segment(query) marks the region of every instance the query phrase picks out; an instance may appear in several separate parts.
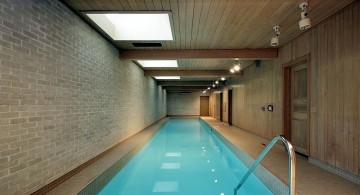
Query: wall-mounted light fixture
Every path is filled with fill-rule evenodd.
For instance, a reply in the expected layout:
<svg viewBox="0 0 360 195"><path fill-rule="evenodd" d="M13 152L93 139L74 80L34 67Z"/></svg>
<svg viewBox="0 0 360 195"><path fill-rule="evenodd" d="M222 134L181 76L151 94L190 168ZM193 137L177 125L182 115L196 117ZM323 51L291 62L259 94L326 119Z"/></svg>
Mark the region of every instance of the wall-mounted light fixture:
<svg viewBox="0 0 360 195"><path fill-rule="evenodd" d="M274 30L276 34L275 36L271 38L271 43L269 44L273 47L275 47L279 45L279 37L280 33L279 26L277 25L273 27Z"/></svg>
<svg viewBox="0 0 360 195"><path fill-rule="evenodd" d="M300 4L299 7L302 10L301 15L301 20L299 22L299 26L300 30L305 30L311 27L311 23L310 18L307 17L307 12L308 2L304 2Z"/></svg>

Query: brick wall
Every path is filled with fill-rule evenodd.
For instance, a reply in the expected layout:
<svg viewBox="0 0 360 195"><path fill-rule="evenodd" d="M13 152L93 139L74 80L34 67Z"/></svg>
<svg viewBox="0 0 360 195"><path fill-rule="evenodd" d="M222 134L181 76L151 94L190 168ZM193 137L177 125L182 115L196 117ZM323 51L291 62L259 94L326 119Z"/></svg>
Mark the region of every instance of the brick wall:
<svg viewBox="0 0 360 195"><path fill-rule="evenodd" d="M195 92L188 93L172 92L174 93L170 92L167 94L167 114L170 115L200 115L200 96L204 95L206 96L210 95L207 93L203 94L202 92Z"/></svg>
<svg viewBox="0 0 360 195"><path fill-rule="evenodd" d="M52 0L0 0L0 190L1 194L29 194L71 170L91 158L161 118L166 115L166 92L159 87L154 80L143 76L143 71L130 61L120 61L118 57L118 50L93 30L60 2Z"/></svg>

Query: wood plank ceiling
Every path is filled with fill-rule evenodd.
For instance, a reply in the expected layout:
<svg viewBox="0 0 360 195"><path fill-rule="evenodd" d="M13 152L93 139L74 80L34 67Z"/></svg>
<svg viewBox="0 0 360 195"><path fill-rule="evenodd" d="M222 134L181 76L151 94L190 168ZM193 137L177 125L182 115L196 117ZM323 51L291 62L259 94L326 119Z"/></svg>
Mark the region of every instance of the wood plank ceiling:
<svg viewBox="0 0 360 195"><path fill-rule="evenodd" d="M302 33L299 29L298 23L300 19L300 10L297 6L304 0L60 0L84 18L85 20L90 21L80 12L85 11L170 11L172 28L174 41L162 41L163 47L157 50L204 50L227 49L263 49L270 48L269 41L274 34L273 25L280 25L281 34L279 47ZM352 3L355 0L309 0L308 16L311 18L312 26L316 25L323 21L330 16ZM234 58L226 59L180 59L178 61L179 67L174 70L229 70L234 61ZM135 50L130 41L114 41L102 33L106 37L121 50ZM209 77L182 77L182 80L213 80L219 78ZM240 59L244 68L254 62L244 59ZM93 27L101 32L91 21Z"/></svg>

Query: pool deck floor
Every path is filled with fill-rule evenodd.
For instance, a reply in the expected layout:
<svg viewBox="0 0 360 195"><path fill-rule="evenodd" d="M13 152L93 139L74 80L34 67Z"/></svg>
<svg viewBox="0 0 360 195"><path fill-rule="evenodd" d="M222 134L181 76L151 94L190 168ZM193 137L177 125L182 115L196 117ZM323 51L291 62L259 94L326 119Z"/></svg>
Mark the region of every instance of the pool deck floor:
<svg viewBox="0 0 360 195"><path fill-rule="evenodd" d="M300 195L306 195L360 195L360 186L324 169L310 163L303 157L297 154L296 159L296 193ZM76 194L80 191L93 180L113 164L133 148L139 141L152 135L156 128L160 127L167 120L160 120L157 124L153 125L145 131L139 133L129 139L119 147L82 171L69 179L48 193L52 195L67 195ZM255 159L262 151L265 147L263 143L267 144L263 139L249 132L233 126L229 126L228 124L211 117L200 117L205 121L233 144L248 154ZM265 158L262 163L263 166L287 185L288 156L286 151L274 147Z"/></svg>

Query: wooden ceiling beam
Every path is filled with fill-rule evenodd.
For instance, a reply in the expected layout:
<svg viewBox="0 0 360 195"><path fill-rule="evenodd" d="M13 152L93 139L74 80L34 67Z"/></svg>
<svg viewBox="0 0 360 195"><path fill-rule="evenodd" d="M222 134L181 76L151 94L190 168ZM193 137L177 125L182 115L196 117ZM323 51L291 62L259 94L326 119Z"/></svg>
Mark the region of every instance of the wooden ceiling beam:
<svg viewBox="0 0 360 195"><path fill-rule="evenodd" d="M182 86L180 87L189 86L211 86L213 83L213 81L157 81L157 84L163 86L163 87L170 86ZM219 84L222 85L225 83L222 81L220 81Z"/></svg>
<svg viewBox="0 0 360 195"><path fill-rule="evenodd" d="M267 59L273 59L278 57L278 50L275 48L271 48L267 49L236 49L214 50L120 50L120 59L125 60L161 60L161 59L165 60L188 59L211 59L234 58L238 58L246 60Z"/></svg>
<svg viewBox="0 0 360 195"><path fill-rule="evenodd" d="M218 77L228 77L241 76L242 74L241 70L239 73L234 74L227 70L144 70L144 76L187 76L206 77L213 77L211 76Z"/></svg>

